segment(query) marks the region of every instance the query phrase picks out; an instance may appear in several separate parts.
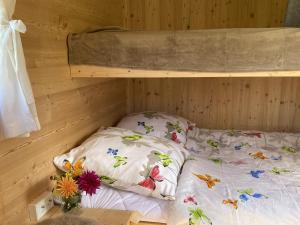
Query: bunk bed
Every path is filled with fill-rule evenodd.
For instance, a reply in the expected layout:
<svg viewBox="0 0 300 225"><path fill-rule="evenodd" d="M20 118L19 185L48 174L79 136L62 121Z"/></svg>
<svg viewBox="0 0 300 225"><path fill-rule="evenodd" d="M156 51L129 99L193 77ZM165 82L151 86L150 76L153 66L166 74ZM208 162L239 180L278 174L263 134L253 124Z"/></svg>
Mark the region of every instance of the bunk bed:
<svg viewBox="0 0 300 225"><path fill-rule="evenodd" d="M84 33L70 34L68 38L69 64L72 77L138 77L149 78L160 77L164 78L169 77L286 77L300 76L300 67L299 63L300 53L300 28L252 28L250 29L226 29L182 31L147 31L103 30Z"/></svg>

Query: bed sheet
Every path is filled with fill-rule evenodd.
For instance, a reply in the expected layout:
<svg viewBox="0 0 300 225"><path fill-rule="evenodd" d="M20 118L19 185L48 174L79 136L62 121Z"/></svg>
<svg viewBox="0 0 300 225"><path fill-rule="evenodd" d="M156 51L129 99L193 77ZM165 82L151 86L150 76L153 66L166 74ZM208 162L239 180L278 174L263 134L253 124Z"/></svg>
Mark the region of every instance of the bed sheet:
<svg viewBox="0 0 300 225"><path fill-rule="evenodd" d="M189 135L187 146L191 153L190 159L185 164L179 180L175 201L170 206L169 225L181 225L188 224L192 225L203 224L230 225L295 225L300 224L300 163L299 144L300 134L274 133L266 133L254 131L215 131L195 128Z"/></svg>
<svg viewBox="0 0 300 225"><path fill-rule="evenodd" d="M114 209L134 211L138 211L142 216L141 221L154 222L162 223L166 223L168 216L168 207L170 201L158 199L152 197L148 197L140 195L135 193L124 191L118 190L111 187L105 186L104 183L94 196L83 194L81 204L83 208L101 208Z"/></svg>

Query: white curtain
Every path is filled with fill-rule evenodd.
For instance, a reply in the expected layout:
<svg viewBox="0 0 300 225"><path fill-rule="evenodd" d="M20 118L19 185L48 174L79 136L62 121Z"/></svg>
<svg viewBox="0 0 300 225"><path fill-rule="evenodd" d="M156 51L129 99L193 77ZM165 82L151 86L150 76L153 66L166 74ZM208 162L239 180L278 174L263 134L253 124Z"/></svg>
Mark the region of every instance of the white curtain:
<svg viewBox="0 0 300 225"><path fill-rule="evenodd" d="M21 20L12 20L12 16L15 8L16 0L0 0L0 139L23 136L29 136L29 133L40 129L40 124L37 115L34 98L26 67L22 45L20 35L19 33L25 33L26 27Z"/></svg>

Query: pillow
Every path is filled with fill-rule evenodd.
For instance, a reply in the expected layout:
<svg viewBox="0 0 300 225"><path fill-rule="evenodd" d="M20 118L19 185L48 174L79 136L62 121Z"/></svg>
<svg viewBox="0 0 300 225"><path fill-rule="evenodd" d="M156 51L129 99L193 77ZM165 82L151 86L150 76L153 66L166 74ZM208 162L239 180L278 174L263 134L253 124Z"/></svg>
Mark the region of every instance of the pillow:
<svg viewBox="0 0 300 225"><path fill-rule="evenodd" d="M92 170L96 172L104 183L119 189L133 192L144 195L163 199L174 200L177 183L177 178L185 159L185 149L176 143L166 139L136 133L126 129L110 127L112 128L101 129L87 140L80 146L74 149L70 152L54 158L54 163L59 169L64 170L64 165L67 161L74 165L79 160L84 161L83 166L85 170Z"/></svg>
<svg viewBox="0 0 300 225"><path fill-rule="evenodd" d="M144 134L152 135L152 136L169 139L179 144L185 144L187 139L187 134L188 130L193 128L194 124L187 120L181 117L167 114L160 112L143 112L139 113L131 114L125 117L118 123L117 127L128 129Z"/></svg>

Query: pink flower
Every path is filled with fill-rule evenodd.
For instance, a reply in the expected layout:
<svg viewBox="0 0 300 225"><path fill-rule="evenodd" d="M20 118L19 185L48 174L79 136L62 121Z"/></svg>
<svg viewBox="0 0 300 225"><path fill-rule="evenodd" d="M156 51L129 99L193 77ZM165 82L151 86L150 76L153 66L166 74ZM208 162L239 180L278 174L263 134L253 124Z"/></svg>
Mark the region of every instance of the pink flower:
<svg viewBox="0 0 300 225"><path fill-rule="evenodd" d="M192 195L187 195L185 199L184 198L184 203L189 203L197 205L198 204L197 201L196 197Z"/></svg>
<svg viewBox="0 0 300 225"><path fill-rule="evenodd" d="M88 194L91 195L95 194L97 189L100 187L101 183L100 179L96 174L94 171L86 171L79 177L78 182L79 190L84 191Z"/></svg>

